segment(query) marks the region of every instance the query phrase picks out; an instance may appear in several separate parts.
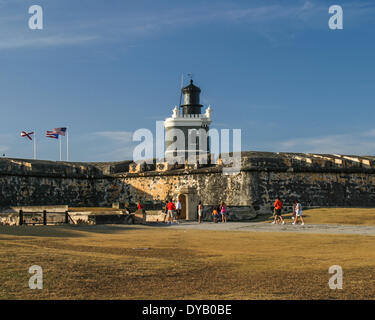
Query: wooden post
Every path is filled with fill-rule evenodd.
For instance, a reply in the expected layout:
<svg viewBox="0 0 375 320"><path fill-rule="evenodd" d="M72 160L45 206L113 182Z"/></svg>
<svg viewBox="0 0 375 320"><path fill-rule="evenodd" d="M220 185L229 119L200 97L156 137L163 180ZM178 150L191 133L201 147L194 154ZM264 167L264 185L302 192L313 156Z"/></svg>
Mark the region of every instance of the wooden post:
<svg viewBox="0 0 375 320"><path fill-rule="evenodd" d="M43 212L43 225L47 225L47 213L45 209Z"/></svg>
<svg viewBox="0 0 375 320"><path fill-rule="evenodd" d="M19 210L19 225L23 225L23 211L21 210Z"/></svg>
<svg viewBox="0 0 375 320"><path fill-rule="evenodd" d="M65 211L65 223L68 224L69 224L69 216L68 211Z"/></svg>

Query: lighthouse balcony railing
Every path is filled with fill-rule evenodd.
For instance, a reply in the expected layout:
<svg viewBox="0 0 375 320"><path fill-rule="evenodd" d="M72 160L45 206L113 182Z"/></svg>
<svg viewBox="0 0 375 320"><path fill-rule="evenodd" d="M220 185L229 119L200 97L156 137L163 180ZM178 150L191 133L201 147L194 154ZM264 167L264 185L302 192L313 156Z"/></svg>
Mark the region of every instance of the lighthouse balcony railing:
<svg viewBox="0 0 375 320"><path fill-rule="evenodd" d="M184 118L195 119L193 118L199 119L206 118L206 115L204 114L181 114L176 117L180 118Z"/></svg>

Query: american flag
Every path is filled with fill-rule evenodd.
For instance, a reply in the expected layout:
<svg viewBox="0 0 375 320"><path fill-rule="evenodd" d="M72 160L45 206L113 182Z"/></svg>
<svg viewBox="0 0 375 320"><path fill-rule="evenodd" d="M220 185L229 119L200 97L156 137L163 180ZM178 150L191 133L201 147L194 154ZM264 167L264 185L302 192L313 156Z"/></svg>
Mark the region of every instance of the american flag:
<svg viewBox="0 0 375 320"><path fill-rule="evenodd" d="M46 137L57 139L58 139L58 135L59 136L55 131L47 131L46 133Z"/></svg>
<svg viewBox="0 0 375 320"><path fill-rule="evenodd" d="M28 133L24 131L21 132L21 137L26 137L30 140L32 140L32 139L31 135L35 133L33 132L28 132Z"/></svg>
<svg viewBox="0 0 375 320"><path fill-rule="evenodd" d="M65 136L65 134L67 129L66 127L63 127L59 128L54 128L54 133L60 135Z"/></svg>

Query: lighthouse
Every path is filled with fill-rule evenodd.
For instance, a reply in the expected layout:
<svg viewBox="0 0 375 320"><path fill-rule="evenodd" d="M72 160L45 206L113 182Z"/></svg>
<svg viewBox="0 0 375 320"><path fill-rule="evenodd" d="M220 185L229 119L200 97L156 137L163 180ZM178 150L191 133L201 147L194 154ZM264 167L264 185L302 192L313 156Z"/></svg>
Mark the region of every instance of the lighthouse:
<svg viewBox="0 0 375 320"><path fill-rule="evenodd" d="M190 84L182 89L183 99L183 104L178 107L174 107L171 117L167 118L164 122L165 131L166 133L165 137L166 147L165 157L168 162L189 163L193 164L198 162L202 163L202 159L208 159L209 149L209 143L208 132L211 121L211 108L209 105L202 115L203 105L200 104L200 97L201 89L195 85L191 79Z"/></svg>

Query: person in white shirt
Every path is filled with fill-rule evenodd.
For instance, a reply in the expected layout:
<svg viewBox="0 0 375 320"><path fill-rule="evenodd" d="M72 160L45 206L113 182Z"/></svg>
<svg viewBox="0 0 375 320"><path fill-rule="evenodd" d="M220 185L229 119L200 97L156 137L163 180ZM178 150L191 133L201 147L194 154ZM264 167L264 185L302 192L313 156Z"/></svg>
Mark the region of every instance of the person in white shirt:
<svg viewBox="0 0 375 320"><path fill-rule="evenodd" d="M182 205L181 200L182 199L178 198L178 202L176 204L176 212L177 210L176 219L177 223L181 223L179 221L182 209Z"/></svg>
<svg viewBox="0 0 375 320"><path fill-rule="evenodd" d="M301 203L297 200L296 199L295 214L295 219L293 223L291 224L296 225L297 223L299 217L301 221L301 225L304 225L304 221L302 215L302 207Z"/></svg>

